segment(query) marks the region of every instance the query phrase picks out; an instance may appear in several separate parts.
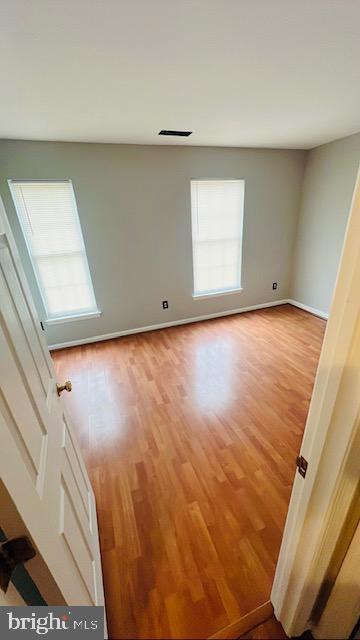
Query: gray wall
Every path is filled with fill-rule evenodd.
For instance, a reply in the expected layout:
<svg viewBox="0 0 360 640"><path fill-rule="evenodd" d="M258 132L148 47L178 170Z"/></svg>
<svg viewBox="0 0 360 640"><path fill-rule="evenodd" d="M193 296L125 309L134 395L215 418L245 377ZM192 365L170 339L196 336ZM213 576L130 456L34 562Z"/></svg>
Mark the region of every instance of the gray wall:
<svg viewBox="0 0 360 640"><path fill-rule="evenodd" d="M327 313L330 307L350 206L360 159L360 133L316 148L308 152L296 237L291 285L290 298L316 309Z"/></svg>
<svg viewBox="0 0 360 640"><path fill-rule="evenodd" d="M48 327L46 331L49 344L79 339L164 322L209 314L287 298L289 293L292 250L306 153L300 151L194 147L173 147L15 141L0 141L0 191L19 247L26 265L40 317L44 316L6 179L57 179L72 178L97 301L103 315L99 319L85 320ZM192 300L192 261L190 187L190 178L245 179L245 206L242 280L243 289L241 293L199 300ZM161 310L162 299L169 299L170 310ZM277 292L272 290L272 281L279 281Z"/></svg>

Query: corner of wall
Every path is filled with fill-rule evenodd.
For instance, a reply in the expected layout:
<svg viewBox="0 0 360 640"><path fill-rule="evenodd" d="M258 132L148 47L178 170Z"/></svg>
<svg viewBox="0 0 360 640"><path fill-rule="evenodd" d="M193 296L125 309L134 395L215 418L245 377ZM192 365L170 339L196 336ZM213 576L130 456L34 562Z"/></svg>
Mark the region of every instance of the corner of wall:
<svg viewBox="0 0 360 640"><path fill-rule="evenodd" d="M292 243L291 257L292 256L290 267L288 296L289 300L293 298L294 283L295 277L297 248L301 214L303 206L304 192L304 188L308 166L311 150L305 150L304 155L303 167L303 171L302 176L297 205L297 214Z"/></svg>
<svg viewBox="0 0 360 640"><path fill-rule="evenodd" d="M297 225L294 236L289 291L289 299L308 309L314 309L326 316L330 307L353 192L360 159L360 133L352 135L314 148L307 152L298 211Z"/></svg>

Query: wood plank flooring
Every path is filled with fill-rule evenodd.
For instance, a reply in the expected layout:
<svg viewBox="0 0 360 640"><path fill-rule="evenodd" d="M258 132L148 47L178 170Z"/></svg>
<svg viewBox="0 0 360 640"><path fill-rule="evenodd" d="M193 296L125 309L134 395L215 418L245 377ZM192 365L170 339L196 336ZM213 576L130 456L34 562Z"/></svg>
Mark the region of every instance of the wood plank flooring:
<svg viewBox="0 0 360 640"><path fill-rule="evenodd" d="M268 621L256 627L248 633L242 636L241 636L240 640L285 640L289 637L285 633L281 625L273 615Z"/></svg>
<svg viewBox="0 0 360 640"><path fill-rule="evenodd" d="M268 601L300 445L326 322L289 305L276 307L53 352L59 382L70 377L74 390L64 398L73 420L96 494L110 638L207 638Z"/></svg>

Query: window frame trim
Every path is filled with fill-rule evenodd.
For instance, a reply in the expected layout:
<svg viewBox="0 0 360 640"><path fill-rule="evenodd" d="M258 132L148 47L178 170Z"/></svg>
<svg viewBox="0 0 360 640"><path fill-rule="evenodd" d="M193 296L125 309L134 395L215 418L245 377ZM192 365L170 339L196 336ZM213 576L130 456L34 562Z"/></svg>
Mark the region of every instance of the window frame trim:
<svg viewBox="0 0 360 640"><path fill-rule="evenodd" d="M94 311L82 313L58 317L45 319L45 325L54 325L81 320L96 318L100 317L103 313L99 310Z"/></svg>
<svg viewBox="0 0 360 640"><path fill-rule="evenodd" d="M190 177L190 203L191 225L192 258L192 271L193 275L192 290L192 298L195 299L209 298L238 293L243 292L242 279L243 253L244 221L245 211L245 178L200 178ZM192 184L197 182L241 182L243 185L243 205L241 215L241 232L239 246L240 247L238 264L239 268L239 283L237 287L226 289L199 292L195 291L195 251L194 251L196 242L194 242L194 217L192 203Z"/></svg>
<svg viewBox="0 0 360 640"><path fill-rule="evenodd" d="M238 288L226 289L218 291L199 293L194 293L193 292L192 297L194 300L207 298L219 297L228 295L241 293L243 291L243 287L236 287Z"/></svg>
<svg viewBox="0 0 360 640"><path fill-rule="evenodd" d="M65 323L79 319L100 317L101 311L98 306L93 285L80 219L73 183L70 178L56 179L42 179L38 178L34 179L26 179L12 178L7 180L12 200L25 244L28 255L40 296L46 317L44 322L48 325ZM87 275L87 283L94 302L94 306L87 309L78 310L73 310L68 313L50 314L49 312L45 294L45 288L42 282L36 259L31 249L25 229L22 217L18 210L17 201L12 185L23 183L36 184L47 183L51 184L53 183L68 184L70 188L71 196L74 205L76 216L76 224L79 231L82 248L81 252L85 258L85 271Z"/></svg>

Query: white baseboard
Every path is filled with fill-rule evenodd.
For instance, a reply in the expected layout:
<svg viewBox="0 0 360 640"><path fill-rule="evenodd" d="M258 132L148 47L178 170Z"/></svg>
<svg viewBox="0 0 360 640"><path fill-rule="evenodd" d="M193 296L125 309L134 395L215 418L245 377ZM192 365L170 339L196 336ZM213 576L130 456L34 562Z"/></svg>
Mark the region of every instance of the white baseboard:
<svg viewBox="0 0 360 640"><path fill-rule="evenodd" d="M310 313L324 319L328 319L328 313L322 311L304 304L295 300L291 299L288 299L287 302L292 305Z"/></svg>
<svg viewBox="0 0 360 640"><path fill-rule="evenodd" d="M54 350L102 341L124 336L167 328L169 327L203 321L204 320L237 314L260 309L286 304L291 301L284 299L281 300L235 309L194 317L146 326L91 337L87 338L49 345L49 350Z"/></svg>
<svg viewBox="0 0 360 640"><path fill-rule="evenodd" d="M290 304L317 316L327 319L329 315L326 313L291 299L283 299L281 300L235 309L215 313L157 324L146 326L95 336L87 338L49 345L49 350L56 350L69 347L82 345L111 339L129 335L162 329L174 326L188 324L210 319L228 316L285 304Z"/></svg>

